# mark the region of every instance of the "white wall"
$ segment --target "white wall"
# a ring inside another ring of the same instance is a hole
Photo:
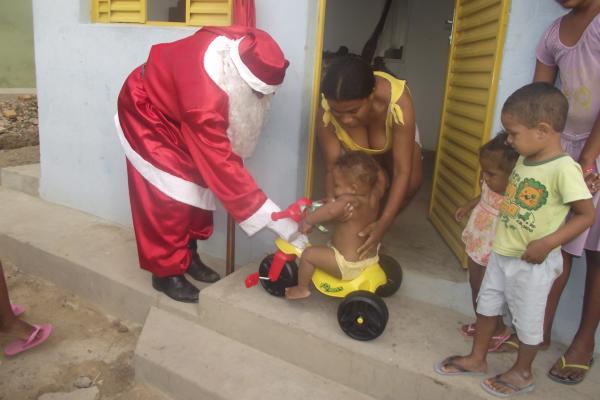
[[[33,0],[38,91],[42,174],[40,192],[44,199],[84,211],[124,225],[131,225],[124,156],[117,139],[113,122],[118,92],[130,71],[145,61],[152,44],[176,40],[193,33],[196,28],[159,27],[122,24],[94,24],[89,22],[89,0],[63,0],[58,8],[53,0]],[[305,42],[315,25],[307,20],[309,15],[315,16],[316,0],[283,3],[277,0],[256,0],[258,26],[270,32],[279,43],[290,62],[285,82],[275,97],[268,122],[263,132],[255,155],[247,162],[248,168],[269,197],[283,207],[299,196],[304,177],[304,159],[298,155],[305,153],[306,123],[312,71],[307,71],[307,56],[312,60],[314,44]],[[272,248],[273,233],[260,233],[250,240],[238,228],[236,262],[244,263],[257,258]],[[220,257],[225,257],[225,214],[220,209],[215,216],[215,234],[205,245],[203,250]]]
[[[342,45],[348,46],[351,53],[360,54],[364,45],[371,35],[378,21],[384,6],[386,0],[327,0],[327,4],[325,26],[325,35],[323,47],[324,50],[335,51]]]
[[[543,0],[512,0],[506,40],[505,45],[495,110],[494,125],[494,132],[501,130],[500,113],[503,103],[510,94],[520,87],[532,81],[535,64],[535,49],[539,39],[544,30],[553,20],[566,12],[563,8],[553,1]],[[553,328],[553,339],[566,343],[570,342],[579,325],[585,280],[585,259],[575,259],[569,283],[563,293]],[[600,351],[600,332],[596,331],[596,351]]]
[[[410,12],[408,34],[402,62],[387,64],[394,74],[407,81],[412,93],[417,123],[419,127],[423,148],[429,150],[435,150],[437,145],[441,112],[444,93],[444,86],[448,60],[449,42],[448,38],[450,33],[444,21],[453,19],[454,0],[437,0],[434,8],[428,1],[409,0],[409,8]]]

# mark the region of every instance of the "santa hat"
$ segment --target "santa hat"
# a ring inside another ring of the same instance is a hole
[[[244,81],[254,90],[264,94],[272,94],[283,81],[285,75],[285,71],[289,64],[279,46],[270,35],[263,31],[255,29],[233,43],[230,49],[230,54],[234,64],[238,72]]]

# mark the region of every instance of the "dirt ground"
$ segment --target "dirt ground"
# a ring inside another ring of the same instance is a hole
[[[166,400],[165,396],[134,382],[133,354],[141,326],[121,322],[113,319],[71,293],[39,278],[20,272],[19,268],[3,260],[11,302],[24,306],[26,311],[22,318],[31,323],[53,323],[54,332],[47,342],[40,346],[15,357],[8,358],[0,351],[0,400],[47,400],[72,399],[72,395],[80,394],[82,399],[109,400]],[[0,167],[39,163],[37,104],[35,96],[0,95]],[[12,339],[0,336],[0,350]],[[86,381],[90,388],[77,388],[73,383]]]
[[[17,267],[5,261],[3,261],[11,302],[21,305],[27,309],[22,318],[31,323],[53,323],[54,332],[45,344],[10,359],[0,354],[0,400],[37,400],[45,393],[63,393],[81,390],[73,385],[81,377],[87,377],[99,392],[95,400],[166,400],[164,396],[142,385],[136,385],[134,381],[133,354],[141,326],[112,319],[76,296],[46,281],[19,271]],[[0,349],[12,340],[0,336]]]

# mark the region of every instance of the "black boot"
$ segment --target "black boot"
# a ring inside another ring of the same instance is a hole
[[[177,275],[160,278],[153,275],[152,278],[152,285],[154,289],[164,293],[171,298],[177,301],[191,303],[197,303],[199,298],[199,289],[198,289],[186,279],[184,275]]]
[[[209,267],[204,264],[197,253],[197,241],[193,239],[188,242],[188,247],[191,251],[192,259],[188,268],[187,273],[194,279],[203,282],[212,283],[218,281],[220,278],[219,274]]]
[[[188,268],[187,272],[193,279],[204,282],[211,283],[218,281],[220,278],[219,274],[209,267],[204,264],[201,260],[197,253],[193,253],[191,262]]]

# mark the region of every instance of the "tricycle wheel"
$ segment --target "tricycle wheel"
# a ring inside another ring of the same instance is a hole
[[[281,297],[285,295],[285,288],[297,285],[298,273],[298,267],[294,261],[289,261],[284,264],[278,280],[276,281],[272,281],[268,279],[270,267],[273,261],[274,255],[272,254],[264,258],[259,267],[259,276],[261,277],[260,281],[264,289],[273,296]]]
[[[379,263],[381,267],[384,271],[386,275],[387,279],[386,283],[376,289],[375,293],[382,297],[387,297],[393,295],[398,290],[401,285],[403,277],[403,273],[401,267],[397,261],[391,257],[387,255],[379,255]]]
[[[338,322],[342,330],[349,336],[357,340],[366,341],[374,339],[380,335],[385,329],[388,319],[388,310],[386,304],[379,296],[367,291],[356,291],[349,294],[338,307]]]

